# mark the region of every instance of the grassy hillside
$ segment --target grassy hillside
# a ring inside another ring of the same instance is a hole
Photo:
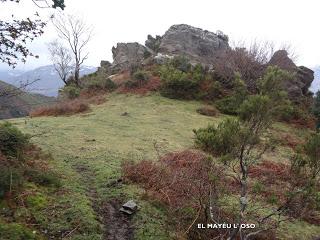
[[[118,231],[126,236],[134,234],[135,239],[173,239],[174,231],[166,226],[167,216],[166,210],[162,206],[146,197],[143,190],[135,186],[121,183],[121,163],[128,160],[137,161],[145,159],[156,159],[157,153],[154,146],[158,146],[161,153],[180,150],[193,147],[193,129],[205,127],[210,123],[218,123],[224,116],[213,118],[200,115],[195,110],[202,105],[200,102],[171,100],[155,95],[142,97],[134,95],[112,94],[107,97],[106,103],[95,107],[92,112],[68,117],[47,117],[39,118],[15,119],[10,121],[24,132],[34,135],[33,142],[52,154],[54,160],[50,164],[62,174],[63,189],[57,192],[45,192],[32,186],[28,188],[45,196],[46,201],[40,206],[31,210],[26,207],[19,207],[19,213],[28,212],[33,220],[27,227],[35,231],[35,236],[46,239],[50,236],[55,239],[100,239],[103,234],[112,231]],[[309,239],[320,234],[320,227],[300,221],[284,224],[280,230],[282,239]],[[118,209],[121,204],[130,199],[135,199],[141,208],[131,219],[133,229],[124,233],[121,228],[126,224],[126,220],[121,218],[118,213]],[[276,161],[286,161],[293,151],[287,146],[282,146],[271,154],[267,154],[266,158]],[[281,124],[276,124],[274,128],[276,133],[292,134],[299,138],[303,138],[305,132],[296,130]],[[0,215],[0,222],[9,222]],[[15,221],[19,222],[21,218],[15,216]]]
[[[0,119],[4,119],[20,117],[28,115],[29,111],[40,106],[47,105],[55,101],[55,98],[49,97],[39,94],[32,94],[20,91],[20,90],[13,86],[4,82],[0,81]],[[11,94],[8,96],[1,94],[5,93],[8,92]]]

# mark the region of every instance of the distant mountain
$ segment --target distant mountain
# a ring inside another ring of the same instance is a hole
[[[59,88],[63,87],[63,83],[55,70],[53,65],[46,65],[48,66],[43,66],[30,71],[9,70],[5,71],[0,71],[0,79],[5,82],[13,85],[17,87],[27,82],[34,82],[26,90],[32,93],[37,93],[48,96],[57,96]],[[96,71],[97,69],[96,67],[88,66],[83,66],[80,72],[81,76],[89,74]]]
[[[311,91],[315,93],[316,92],[320,90],[320,66],[316,66],[318,67],[313,68],[314,74],[314,80],[311,87]]]
[[[27,116],[30,110],[42,106],[49,105],[55,102],[57,100],[53,97],[48,97],[43,95],[37,94],[26,93],[15,87],[0,80],[0,119],[6,119]]]
[[[23,74],[24,72],[24,71],[13,69],[15,70],[0,70],[0,79],[7,79],[7,81],[13,81],[13,79]]]

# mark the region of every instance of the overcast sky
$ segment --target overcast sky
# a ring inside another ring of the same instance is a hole
[[[144,43],[148,34],[157,35],[163,35],[170,25],[184,23],[214,32],[221,30],[228,35],[231,41],[250,41],[255,40],[272,41],[279,45],[290,43],[293,46],[298,57],[296,61],[298,65],[313,67],[320,64],[320,33],[319,29],[320,17],[320,0],[314,0],[303,1],[291,0],[199,0],[195,1],[187,0],[164,0],[160,1],[140,0],[109,0],[105,1],[97,0],[86,1],[82,0],[65,0],[66,7],[65,12],[80,15],[85,18],[88,23],[93,25],[95,34],[88,47],[90,54],[86,65],[98,66],[101,59],[112,61],[111,48],[118,42],[130,42],[135,41]],[[50,64],[46,47],[46,43],[56,38],[54,28],[48,24],[44,35],[29,45],[33,52],[40,56],[39,60],[29,59],[26,65],[19,63],[18,68],[25,70],[39,66]],[[49,9],[45,10],[37,8],[30,0],[21,0],[21,4],[9,3],[0,3],[0,15],[2,20],[13,14],[17,17],[32,16],[37,10],[45,20],[54,10]],[[4,64],[0,63],[0,68],[5,68]]]

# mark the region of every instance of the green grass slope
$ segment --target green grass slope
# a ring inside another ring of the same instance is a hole
[[[144,96],[112,94],[108,96],[105,104],[93,108],[93,112],[67,117],[47,117],[27,119],[10,120],[24,132],[36,135],[33,139],[34,142],[53,155],[54,159],[50,164],[61,173],[64,187],[61,191],[49,194],[45,206],[36,210],[32,213],[34,220],[42,231],[35,233],[39,238],[52,236],[56,239],[101,239],[103,228],[112,228],[112,222],[103,221],[103,203],[117,199],[123,202],[133,198],[142,207],[133,217],[135,239],[141,240],[146,239],[173,239],[172,231],[165,228],[166,222],[166,214],[165,209],[145,198],[143,190],[131,185],[114,183],[121,177],[121,162],[128,160],[138,161],[144,159],[156,159],[155,142],[162,153],[184,149],[193,146],[193,129],[204,127],[211,123],[215,123],[223,119],[203,116],[195,111],[202,104],[194,101],[180,101],[167,99],[156,95]],[[316,234],[320,235],[320,227],[307,224],[303,222],[288,223],[282,230],[283,239],[309,239]],[[288,131],[287,127],[279,126],[278,129],[283,128]]]

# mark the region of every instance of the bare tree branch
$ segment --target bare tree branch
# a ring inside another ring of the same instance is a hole
[[[73,54],[74,60],[74,79],[76,85],[80,85],[79,79],[80,77],[80,72],[81,66],[88,57],[89,53],[84,51],[92,37],[93,27],[87,24],[83,19],[70,15],[65,15],[59,14],[52,19],[53,24],[58,32],[58,36],[63,40],[67,42]]]
[[[51,56],[51,60],[53,63],[54,67],[60,78],[67,86],[68,83],[68,76],[70,75],[73,66],[71,52],[70,54],[69,50],[56,40],[48,44],[48,48]]]

